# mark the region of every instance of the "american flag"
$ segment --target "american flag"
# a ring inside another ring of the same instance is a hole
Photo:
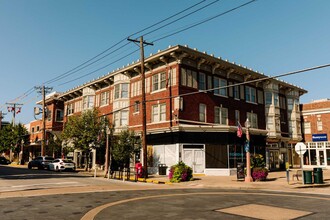
[[[237,135],[240,139],[241,138],[243,133],[241,124],[238,122],[237,129]]]

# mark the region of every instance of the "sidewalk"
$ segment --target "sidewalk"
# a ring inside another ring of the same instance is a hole
[[[137,179],[137,182],[143,182],[157,184],[170,184],[174,186],[191,187],[216,188],[228,188],[251,189],[259,189],[282,190],[288,190],[304,188],[322,188],[326,187],[329,188],[329,194],[330,192],[330,170],[323,170],[323,184],[303,184],[301,176],[298,181],[295,177],[293,180],[293,174],[297,173],[295,169],[289,170],[289,180],[287,177],[287,171],[270,172],[268,176],[266,181],[255,182],[247,183],[242,180],[237,180],[237,176],[216,176],[194,175],[194,180],[189,182],[173,183],[170,182],[168,176],[151,175],[145,180],[142,178]],[[95,174],[95,170],[87,171],[81,170],[77,170],[82,174],[99,177],[104,177],[104,170],[97,170]],[[136,181],[135,177],[131,174],[129,179],[134,182]],[[122,181],[122,179],[118,177],[114,178]]]

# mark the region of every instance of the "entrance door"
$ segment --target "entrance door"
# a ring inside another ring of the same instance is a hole
[[[276,170],[280,168],[279,163],[279,150],[269,150],[269,165],[270,170]]]
[[[317,151],[317,156],[316,154],[317,158],[317,165],[319,166],[323,166],[327,165],[325,163],[325,153],[324,151],[326,150],[320,149],[318,150]]]
[[[183,151],[183,162],[187,165],[193,169],[193,173],[204,173],[204,153],[203,149],[190,149],[184,148]]]

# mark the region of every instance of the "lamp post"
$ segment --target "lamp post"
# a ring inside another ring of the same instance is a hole
[[[246,143],[245,147],[246,155],[246,174],[247,174],[245,178],[245,182],[253,182],[253,180],[251,176],[251,170],[250,151],[250,138],[249,129],[251,126],[248,117],[245,123],[246,131]]]

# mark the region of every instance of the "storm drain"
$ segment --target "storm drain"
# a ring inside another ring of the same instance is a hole
[[[265,205],[251,204],[247,204],[249,205],[234,206],[236,207],[227,208],[223,209],[215,210],[216,211],[229,214],[236,215],[253,218],[259,219],[270,220],[279,220],[279,219],[283,220],[287,220],[294,219],[312,214],[312,212],[303,211],[284,208],[274,207]]]

